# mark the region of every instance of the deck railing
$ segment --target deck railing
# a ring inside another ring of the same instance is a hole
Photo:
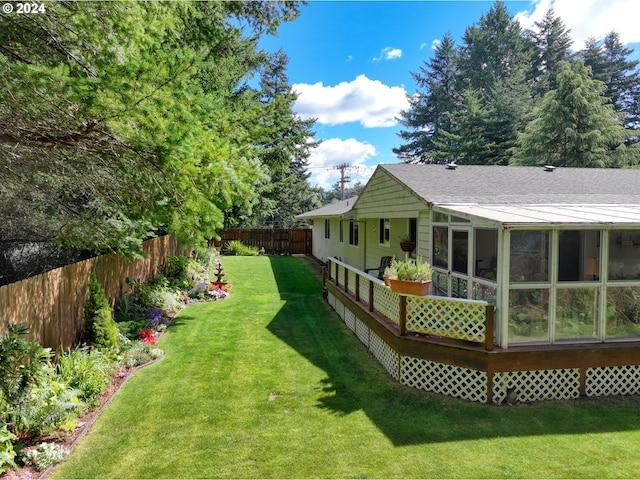
[[[386,317],[397,326],[400,335],[411,333],[435,336],[484,344],[486,350],[493,350],[494,326],[494,315],[493,306],[484,301],[471,300],[437,296],[420,296],[401,294],[392,291],[383,281],[334,258],[329,258],[327,262],[327,273],[328,279],[346,292],[352,294],[356,301],[366,304],[369,311],[375,311]]]

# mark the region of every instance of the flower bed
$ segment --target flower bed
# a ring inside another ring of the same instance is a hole
[[[57,362],[52,361],[52,352],[36,343],[19,338],[29,333],[24,327],[16,326],[0,344],[0,393],[0,417],[4,425],[0,430],[0,475],[2,480],[26,480],[39,477],[41,471],[60,461],[88,428],[95,417],[135,370],[161,357],[164,353],[156,345],[159,338],[181,309],[193,302],[222,300],[230,295],[231,283],[211,281],[208,267],[215,260],[219,266],[219,258],[209,252],[200,252],[198,259],[171,256],[164,274],[147,284],[135,280],[127,282],[131,289],[119,298],[113,313],[117,330],[117,345],[108,347],[85,344],[59,355]],[[31,359],[29,372],[22,368],[27,358]],[[37,411],[35,405],[46,405],[48,411]],[[23,419],[25,411],[31,413],[35,418]]]

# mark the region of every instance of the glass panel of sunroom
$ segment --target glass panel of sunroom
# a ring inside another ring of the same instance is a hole
[[[640,230],[611,230],[609,238],[608,280],[636,280],[640,279]]]
[[[441,227],[433,227],[433,266],[440,267],[446,269],[448,268],[448,227]]]
[[[578,340],[586,340],[599,338],[597,323],[599,307],[598,309],[599,287],[591,288],[557,288],[555,332],[555,339],[559,341]]]
[[[550,232],[538,230],[511,231],[510,281],[514,283],[519,282],[545,282],[549,280],[549,244]]]
[[[631,337],[636,337],[640,336],[640,286],[636,287],[611,287],[607,288],[606,333],[606,338],[609,339]]]
[[[549,340],[548,330],[549,318],[549,289],[512,289],[509,293],[509,316],[508,327],[509,343],[546,342]]]

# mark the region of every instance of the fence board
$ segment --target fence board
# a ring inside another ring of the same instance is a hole
[[[94,268],[112,306],[119,295],[128,288],[124,279],[141,279],[144,283],[156,276],[159,270],[164,264],[167,256],[182,254],[175,239],[165,236],[143,242],[143,250],[148,256],[144,259],[136,261],[129,260],[120,254],[109,254],[75,263],[17,282],[0,287],[0,336],[6,335],[8,323],[28,325],[30,332],[30,339],[55,349],[65,349],[74,345],[79,339],[83,323],[84,306],[88,297],[88,283],[91,272]]]
[[[221,240],[213,242],[216,247],[220,248],[224,248],[228,242],[235,240],[239,240],[245,245],[255,247],[259,249],[264,249],[265,253],[279,255],[308,254],[312,254],[312,236],[311,229],[226,229],[221,235]]]

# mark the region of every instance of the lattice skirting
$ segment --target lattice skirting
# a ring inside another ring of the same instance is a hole
[[[613,367],[606,367],[588,368],[586,372],[585,393],[588,396],[632,395],[640,394],[640,366],[615,366]]]
[[[528,402],[532,401],[558,399],[570,399],[579,397],[580,369],[559,369],[555,370],[522,371],[514,372],[500,372],[493,375],[493,403],[508,401]]]
[[[402,357],[400,375],[400,382],[408,386],[428,391],[471,401],[483,403],[487,403],[487,376],[486,372],[439,363],[411,357]]]
[[[486,372],[400,355],[329,291],[327,299],[329,303],[346,325],[371,352],[374,357],[395,380],[407,386],[431,392],[480,403],[488,403],[488,376]],[[526,402],[557,399],[564,400],[580,397],[580,368],[564,369],[509,372],[498,372],[493,375],[492,401],[497,404],[509,401]],[[586,368],[585,391],[586,396],[603,396],[640,394],[640,366],[619,366],[611,367]]]

